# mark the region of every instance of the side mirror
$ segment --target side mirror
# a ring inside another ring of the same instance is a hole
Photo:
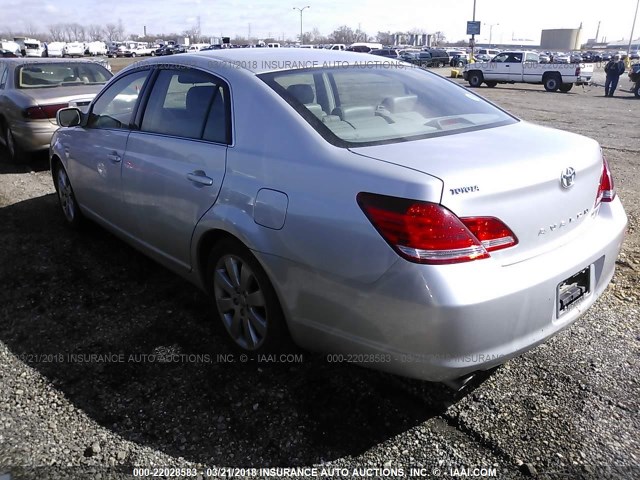
[[[69,108],[64,108],[57,111],[56,116],[56,120],[58,124],[63,127],[72,127],[80,125],[82,117],[81,111],[78,108],[73,107]]]

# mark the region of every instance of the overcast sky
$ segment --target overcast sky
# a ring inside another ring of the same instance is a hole
[[[213,36],[247,36],[250,27],[252,38],[281,37],[296,39],[300,29],[300,14],[293,7],[311,6],[303,12],[304,32],[317,28],[325,36],[343,24],[355,29],[360,27],[372,36],[379,31],[407,31],[418,28],[428,33],[443,31],[448,39],[453,41],[466,38],[466,21],[472,18],[473,0],[409,0],[398,2],[387,0],[354,1],[332,0],[294,2],[279,0],[66,0],[0,0],[0,8],[4,13],[0,18],[0,30],[16,31],[31,25],[40,31],[46,31],[49,24],[61,22],[75,22],[83,24],[103,24],[121,19],[128,33],[142,34],[144,25],[149,33],[183,32],[197,24],[199,15],[202,34]],[[484,23],[479,41],[488,41],[491,29],[493,43],[509,42],[513,38],[539,41],[541,28],[577,28],[582,21],[584,30],[583,41],[595,37],[598,22],[601,21],[599,37],[612,41],[629,37],[637,0],[608,0],[604,2],[566,2],[558,0],[540,0],[523,2],[518,0],[477,0],[476,19]],[[640,21],[633,37],[640,37]]]

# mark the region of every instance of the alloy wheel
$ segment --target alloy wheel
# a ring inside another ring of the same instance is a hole
[[[59,168],[57,174],[58,195],[59,197],[61,207],[66,218],[69,222],[73,222],[76,217],[76,206],[70,182],[64,168]]]
[[[255,350],[261,347],[266,338],[268,327],[267,305],[263,287],[250,265],[239,256],[228,254],[220,257],[215,267],[213,283],[215,302],[222,321],[231,337],[237,345],[246,350]]]

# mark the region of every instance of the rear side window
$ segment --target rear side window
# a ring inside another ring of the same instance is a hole
[[[145,110],[141,126],[141,130],[148,132],[197,139],[201,139],[221,143],[229,143],[230,137],[230,131],[228,117],[229,100],[228,91],[225,84],[211,75],[197,70],[172,70],[168,69],[159,71]]]

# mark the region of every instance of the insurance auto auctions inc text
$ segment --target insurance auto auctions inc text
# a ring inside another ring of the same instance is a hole
[[[424,467],[411,467],[407,468],[401,467],[364,467],[348,468],[326,467],[321,468],[315,467],[290,467],[247,468],[215,467],[207,468],[205,475],[211,477],[250,477],[321,478],[397,478],[413,478],[468,477],[497,477],[497,469],[488,467]]]

